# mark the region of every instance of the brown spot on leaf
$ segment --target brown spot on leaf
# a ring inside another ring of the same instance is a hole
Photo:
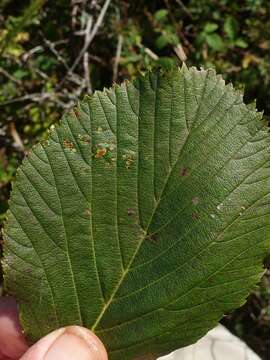
[[[70,140],[69,139],[65,139],[63,143],[64,148],[71,150],[73,150],[75,147],[74,143]]]
[[[184,168],[180,171],[180,175],[183,177],[186,177],[189,173],[189,172],[188,168]]]
[[[77,118],[79,118],[79,112],[77,108],[75,106],[74,111],[74,113]]]
[[[107,149],[105,148],[98,148],[95,155],[95,158],[101,158],[105,156],[107,152]]]
[[[193,199],[192,197],[192,202],[195,206],[198,205],[199,201],[199,198],[198,197],[194,197]]]
[[[195,212],[192,213],[192,217],[194,220],[198,220],[199,218],[199,214]]]
[[[127,210],[127,214],[130,216],[134,215],[135,213],[134,209],[130,208]]]
[[[135,158],[135,154],[134,152],[130,152],[128,153],[127,153],[123,155],[122,156],[123,159],[125,163],[126,168],[129,169],[131,168],[134,162]]]
[[[90,142],[90,136],[88,135],[83,135],[79,134],[78,137],[78,141],[83,144],[89,144]]]
[[[146,239],[153,243],[157,243],[158,239],[157,241],[157,238],[155,234],[147,234]]]

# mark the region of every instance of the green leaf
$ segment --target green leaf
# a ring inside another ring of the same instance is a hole
[[[163,34],[162,34],[156,39],[155,44],[155,46],[159,49],[163,49],[165,47],[169,44],[169,40],[167,35]]]
[[[236,36],[239,29],[239,27],[238,23],[236,19],[232,17],[228,17],[225,21],[224,26],[224,30],[225,32],[231,40],[235,39]]]
[[[166,46],[170,44],[172,45],[176,45],[179,44],[179,39],[176,34],[175,34],[171,32],[166,32],[168,33],[164,33],[157,38],[155,42],[155,44],[158,49],[162,49]]]
[[[217,30],[218,28],[218,24],[214,23],[206,23],[206,25],[204,27],[204,32],[209,33],[211,33]]]
[[[142,56],[141,54],[136,54],[132,55],[121,58],[120,62],[123,66],[124,65],[137,62],[141,60]]]
[[[176,64],[176,60],[174,58],[168,57],[161,57],[157,60],[157,64],[162,68],[168,70],[172,70],[170,69],[175,68]]]
[[[235,46],[242,48],[246,48],[248,47],[248,43],[244,40],[240,38],[236,40],[234,44],[235,44]]]
[[[160,21],[166,19],[168,15],[168,10],[164,9],[159,9],[161,10],[156,11],[154,15],[154,18],[158,21]]]
[[[82,325],[94,331],[106,345],[111,360],[131,359],[166,353],[194,342],[215,326],[223,314],[243,304],[263,273],[262,259],[270,252],[270,151],[270,140],[267,128],[256,110],[243,104],[242,95],[237,92],[212,70],[187,69],[185,65],[180,71],[148,73],[131,83],[127,82],[86,98],[55,127],[51,131],[48,140],[34,147],[18,171],[14,185],[4,233],[4,253],[5,291],[18,299],[23,327],[30,340],[34,341],[58,327],[73,324]]]
[[[211,48],[216,51],[220,51],[223,50],[224,46],[223,40],[222,39],[218,34],[214,33],[210,34],[207,34],[206,37],[206,41]]]
[[[13,75],[15,78],[20,80],[28,76],[29,74],[30,73],[26,70],[22,68],[18,68],[13,74]]]

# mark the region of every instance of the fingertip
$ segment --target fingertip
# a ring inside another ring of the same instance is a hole
[[[104,346],[97,336],[92,332],[85,328],[77,326],[72,326],[59,329],[51,333],[40,340],[27,351],[21,360],[65,360],[69,359],[92,360],[108,360],[107,353]]]
[[[28,348],[27,343],[23,336],[19,321],[17,306],[15,299],[11,297],[0,297],[0,359],[18,359]]]

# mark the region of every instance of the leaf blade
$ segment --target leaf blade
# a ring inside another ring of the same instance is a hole
[[[19,290],[11,268],[21,263],[14,253],[21,233],[16,220],[10,215],[5,232],[5,255],[6,287],[9,292],[16,294],[22,304],[22,317],[28,334],[34,339],[60,325],[81,324],[94,330],[106,344],[112,359],[131,359],[143,353],[160,354],[195,341],[214,325],[226,311],[241,305],[262,274],[262,259],[269,251],[269,200],[268,189],[270,184],[269,155],[269,136],[260,114],[244,105],[241,96],[211,70],[200,71],[184,68],[168,73],[150,73],[132,83],[126,83],[88,98],[53,130],[46,145],[38,146],[24,163],[13,191],[11,208],[25,228],[26,236],[22,237],[32,264],[23,263],[28,272],[35,273],[34,268],[38,266],[38,282],[26,284],[31,291],[31,310],[39,320],[40,331],[31,329],[34,317],[26,309],[30,302],[26,298],[26,290]],[[49,313],[54,320],[49,328],[43,313]],[[49,255],[41,241],[36,239],[43,239],[49,250]],[[205,312],[212,313],[206,319]]]

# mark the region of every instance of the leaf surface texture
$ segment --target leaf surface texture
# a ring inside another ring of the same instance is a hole
[[[212,70],[208,71],[184,68],[169,73],[155,72],[85,98],[52,129],[48,139],[34,147],[18,171],[4,233],[4,256],[5,286],[8,293],[16,296],[20,305],[22,323],[28,337],[34,341],[58,327],[74,324],[82,325],[96,332],[105,344],[112,360],[125,360],[167,353],[197,340],[216,324],[223,314],[241,305],[260,278],[263,272],[262,260],[269,253],[270,243],[270,173],[269,134],[260,114],[253,108],[244,104],[241,95]]]

